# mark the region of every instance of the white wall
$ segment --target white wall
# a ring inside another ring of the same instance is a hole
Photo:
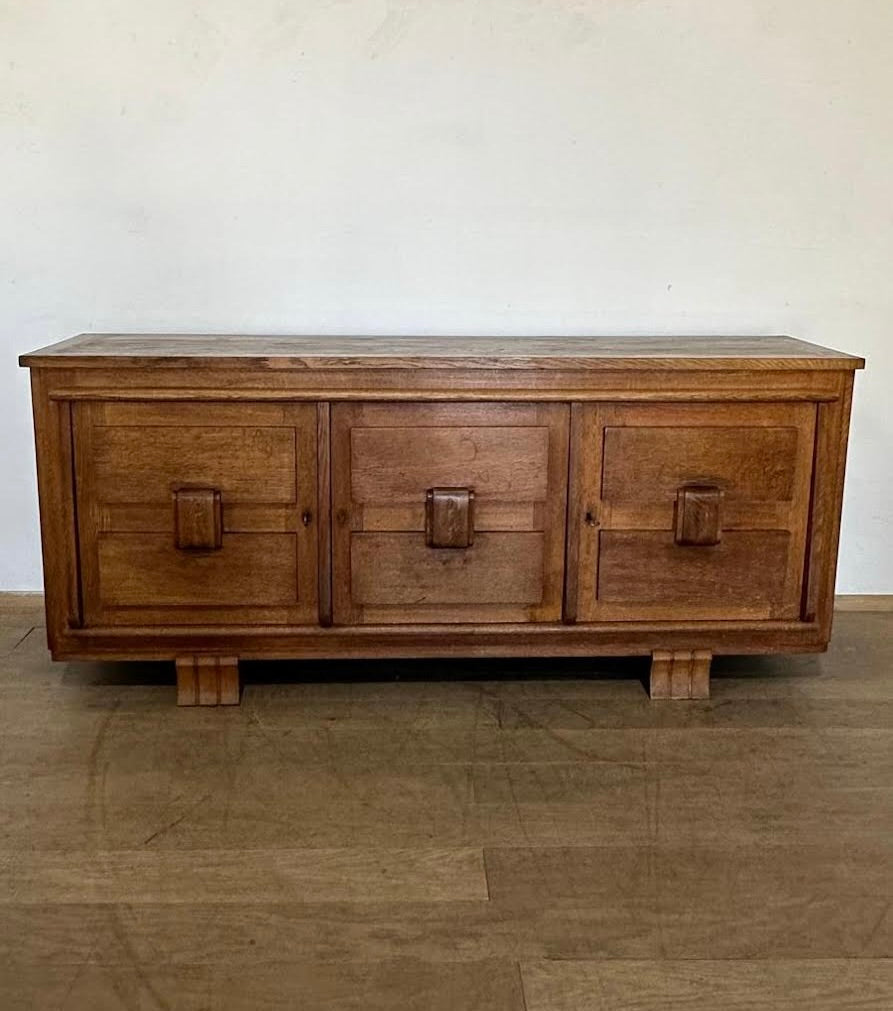
[[[893,355],[887,338],[893,303],[893,3],[887,0],[114,0],[0,0],[0,339],[4,437],[0,449],[0,588],[35,588],[41,578],[26,377],[13,360],[19,352],[81,330],[415,333],[790,333],[867,356],[869,369],[858,377],[839,582],[841,592],[893,592],[890,503],[893,499]]]

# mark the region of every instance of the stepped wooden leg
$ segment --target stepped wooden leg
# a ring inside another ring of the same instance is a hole
[[[709,697],[709,680],[712,652],[708,650],[681,651],[653,650],[650,679],[650,698],[655,699],[700,699]]]
[[[177,705],[182,706],[209,705],[238,705],[240,700],[240,691],[238,661],[237,657],[228,657],[195,655],[177,657],[175,662],[177,675]]]

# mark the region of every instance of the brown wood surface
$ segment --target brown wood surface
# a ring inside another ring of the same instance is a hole
[[[318,595],[319,623],[321,627],[329,627],[332,623],[332,532],[331,525],[332,515],[331,492],[331,440],[330,407],[329,403],[319,403],[317,407],[317,462],[318,490],[317,503],[318,551]]]
[[[581,405],[580,449],[574,461],[581,510],[592,519],[579,525],[577,621],[706,618],[795,618],[800,616],[814,454],[816,406],[805,404],[729,404]],[[714,486],[722,495],[718,544],[682,544],[678,539],[680,489],[692,484]]]
[[[665,370],[476,370],[472,368],[332,370],[195,369],[180,365],[164,369],[115,370],[111,369],[45,369],[47,397],[64,401],[98,400],[116,405],[152,404],[163,410],[165,405],[201,402],[219,405],[248,402],[286,405],[295,401],[432,402],[461,400],[483,402],[672,402],[689,403],[718,402],[832,402],[840,397],[841,372],[829,370],[805,371],[775,371],[739,370],[709,373],[693,368],[677,372]]]
[[[718,544],[722,535],[722,518],[723,490],[715,485],[683,485],[678,489],[676,499],[676,514],[675,543],[681,546],[712,546]]]
[[[102,606],[112,611],[117,608],[183,607],[189,610],[180,619],[190,624],[199,613],[193,608],[216,607],[288,607],[294,603],[297,574],[295,535],[275,533],[227,534],[223,547],[213,551],[184,551],[176,547],[168,533],[112,534],[101,538],[98,547],[98,565]],[[172,614],[168,620],[175,622],[178,618]]]
[[[223,531],[221,501],[221,493],[215,489],[178,488],[173,491],[174,527],[174,544],[178,550],[215,550],[222,547],[222,535]]]
[[[32,397],[45,597],[47,640],[51,650],[61,645],[68,629],[79,627],[84,619],[80,577],[80,547],[77,536],[76,498],[74,491],[74,454],[71,404],[49,399],[44,373],[36,371],[31,374]]]
[[[425,518],[426,546],[436,548],[453,548],[462,549],[470,547],[474,540],[474,512],[475,494],[473,489],[439,488],[429,488],[426,494],[426,514]]]
[[[709,697],[710,673],[712,654],[707,650],[655,650],[652,655],[649,692],[651,699],[705,699]]]
[[[644,693],[647,660],[367,663],[286,665],[243,663],[243,706],[173,712],[171,664],[52,663],[45,652],[41,602],[0,599],[0,1008],[175,1008],[179,1011],[309,1007],[386,1011],[580,1011],[607,1006],[701,1011],[705,1008],[886,1008],[891,1002],[893,851],[893,614],[838,613],[833,643],[823,656],[715,659],[711,698],[682,705],[650,703]]]
[[[568,409],[562,405],[468,404],[383,405],[338,404],[332,413],[334,623],[338,624],[560,621],[561,615],[566,497]],[[474,541],[466,548],[437,548],[426,544],[426,504],[428,492],[440,485],[474,491]]]
[[[430,368],[434,367],[567,368],[569,364],[577,368],[687,368],[724,369],[747,368],[784,369],[863,368],[862,359],[787,336],[696,337],[351,337],[136,334],[82,334],[20,357],[21,366],[141,367],[189,362],[203,367],[252,366],[287,368]]]
[[[830,636],[842,505],[844,477],[853,389],[853,376],[841,376],[841,398],[830,403],[817,405],[816,462],[812,478],[812,511],[809,530],[808,563],[803,609],[805,620],[817,621],[826,636]]]
[[[84,615],[87,625],[174,626],[250,621],[281,624],[316,623],[318,586],[317,479],[318,431],[317,410],[311,405],[176,405],[170,412],[149,404],[111,404],[79,403],[75,410],[76,493]],[[177,548],[175,495],[200,486],[219,503],[211,521],[219,546],[209,551]]]
[[[791,547],[787,531],[728,531],[720,543],[709,546],[680,546],[670,531],[602,530],[599,539],[599,561],[597,591],[597,614],[601,620],[638,619],[671,620],[675,618],[711,617],[768,619],[783,616],[785,579]]]
[[[238,705],[240,698],[240,684],[238,662],[236,657],[226,657],[200,655],[177,657],[175,662],[177,681],[177,705],[182,706],[201,706]]]

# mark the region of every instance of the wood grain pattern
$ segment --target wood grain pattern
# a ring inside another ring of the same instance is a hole
[[[791,547],[788,531],[729,531],[720,543],[709,547],[678,545],[672,532],[603,530],[599,536],[598,614],[601,619],[646,618],[669,620],[682,617],[768,618],[793,617],[783,597]]]
[[[543,337],[517,338],[481,337],[346,337],[140,334],[83,334],[19,357],[22,366],[137,367],[185,362],[212,368],[247,365],[282,368],[371,368],[489,367],[508,368],[635,368],[639,367],[735,369],[746,368],[863,368],[861,359],[786,336],[727,337]]]
[[[474,512],[475,494],[472,488],[429,488],[426,494],[426,514],[425,518],[426,546],[433,548],[449,548],[462,549],[470,547],[474,540]]]
[[[531,610],[542,603],[545,537],[542,532],[512,533],[480,533],[469,548],[433,550],[415,533],[358,533],[351,538],[351,594],[353,603],[359,607],[385,610],[416,605],[432,608],[435,614],[440,606],[467,605],[471,607],[502,606],[508,614],[516,604],[514,620],[525,621]],[[395,616],[393,620],[413,620],[417,615]],[[560,617],[555,607],[551,618]]]
[[[113,534],[101,538],[98,547],[98,565],[101,590],[100,602],[103,609],[181,607],[191,609],[181,620],[193,622],[196,614],[194,607],[288,606],[294,603],[297,578],[295,535],[274,533],[228,534],[223,546],[215,551],[185,552],[179,549],[167,534],[141,533],[137,534]],[[105,615],[108,621],[116,620],[114,613]],[[177,621],[173,613],[168,620]]]
[[[578,621],[728,617],[795,618],[800,614],[809,509],[816,411],[813,405],[581,405],[582,448],[575,461],[580,498],[591,521],[579,527]],[[679,488],[693,484],[714,486],[722,496],[720,542],[712,546],[679,544],[672,534],[679,526]]]
[[[341,405],[332,408],[334,614],[336,624],[368,624],[557,621],[561,618],[566,490],[568,409],[558,405],[475,404]],[[466,548],[437,548],[426,544],[426,501],[429,490],[441,486],[474,490],[474,541]]]
[[[318,534],[313,521],[317,507],[318,427],[316,407],[261,405],[179,405],[169,415],[148,404],[114,405],[90,402],[75,409],[76,496],[85,623],[94,626],[188,626],[252,621],[294,625],[318,620]],[[177,550],[172,496],[203,484],[219,497],[219,519],[213,516],[215,551]]]
[[[155,1007],[241,1009],[296,1007],[524,1010],[525,1005],[549,1008],[705,1006],[842,1008],[889,1005],[893,815],[893,613],[839,613],[830,650],[821,656],[717,659],[711,699],[680,706],[649,704],[638,680],[648,673],[644,660],[513,661],[494,665],[461,661],[303,665],[299,682],[292,665],[246,664],[243,707],[172,712],[168,665],[54,664],[46,656],[33,600],[0,598],[0,650],[0,1007]]]
[[[692,485],[682,485],[678,490],[676,498],[676,512],[675,543],[681,546],[713,546],[719,543],[722,533],[722,519],[721,512],[723,496],[723,490],[714,485]]]
[[[751,409],[727,415],[715,410],[710,417],[704,410],[667,412],[658,410],[650,419],[645,412],[627,413],[605,422],[604,441],[603,495],[607,501],[627,501],[660,502],[675,495],[679,485],[692,481],[698,476],[709,475],[729,498],[750,503],[762,501],[790,501],[793,491],[798,431],[795,427],[767,426],[764,412]],[[629,460],[636,460],[635,470],[629,467]]]
[[[796,1011],[807,1006],[818,1011],[838,1011],[843,1008],[882,1008],[893,1003],[893,959],[851,961],[831,960],[790,961],[780,965],[761,961],[676,961],[648,962],[636,959],[626,962],[540,962],[521,966],[527,1011],[604,1011],[621,1007],[633,1011],[663,1011],[668,1007],[685,1011],[719,1006],[730,1011],[750,1011],[754,1008],[771,1008],[775,1011]]]
[[[77,536],[77,515],[74,491],[74,456],[71,409],[68,403],[52,401],[48,398],[45,377],[35,370],[31,376],[33,417],[37,463],[37,474],[45,596],[47,639],[51,649],[60,645],[67,630],[81,625],[83,618],[80,575],[80,547]]]
[[[236,657],[187,656],[176,658],[177,694],[177,705],[182,706],[201,706],[238,705],[240,698],[240,688],[238,662]]]
[[[257,963],[248,974],[239,962],[219,963],[130,965],[92,963],[73,968],[48,966],[35,970],[16,966],[17,973],[7,975],[9,1008],[30,1008],[29,996],[36,987],[48,1007],[104,1009],[133,1008],[175,1008],[179,1011],[253,1011],[293,1006],[348,1011],[450,1011],[525,1011],[518,967],[511,959],[484,960],[474,963],[411,964],[398,957],[385,962],[368,961],[331,963],[310,961],[291,952],[277,962]]]
[[[377,901],[486,901],[487,895],[482,854],[479,848],[433,848],[427,849],[314,848],[272,850],[249,857],[245,852],[187,850],[181,851],[78,853],[22,853],[0,870],[0,895],[7,896],[15,889],[16,904],[88,902],[102,904],[117,902],[129,892],[132,901],[141,903],[238,902],[268,903],[287,900],[314,903],[338,901],[364,902]]]
[[[223,524],[220,492],[215,489],[178,488],[172,493],[174,514],[174,544],[178,550],[215,550],[222,547]]]
[[[221,490],[228,502],[290,503],[294,501],[296,460],[294,433],[290,428],[192,426],[188,428],[139,425],[112,428],[101,421],[101,409],[94,408],[91,412],[92,427],[90,451],[94,469],[93,480],[96,494],[106,503],[150,502],[168,499],[173,481],[188,486],[212,486]]]
[[[655,699],[704,699],[709,697],[710,673],[712,654],[706,650],[655,650],[652,654],[650,678],[650,698]]]
[[[849,421],[852,403],[853,376],[840,377],[841,395],[839,400],[817,406],[817,419],[815,453],[816,465],[813,471],[812,506],[809,529],[809,561],[803,609],[804,619],[817,621],[826,636],[830,636],[833,607],[833,591],[836,574],[845,466],[848,445]]]
[[[840,397],[840,372],[832,370],[750,371],[743,369],[709,372],[709,397],[705,397],[705,371],[694,367],[676,372],[653,368],[640,370],[558,369],[553,370],[449,368],[417,369],[252,369],[248,368],[196,369],[184,364],[148,370],[127,370],[127,384],[113,368],[46,369],[48,398],[55,400],[101,400],[109,405],[128,406],[132,404],[181,405],[196,402],[222,405],[249,400],[278,406],[300,401],[418,402],[466,401],[549,402],[595,401],[600,402],[766,402],[830,402]]]

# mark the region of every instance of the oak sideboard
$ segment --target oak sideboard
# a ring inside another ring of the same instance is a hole
[[[180,705],[239,702],[239,658],[650,655],[652,698],[705,698],[713,654],[822,651],[829,640],[853,376],[862,359],[787,337],[691,338],[346,338],[82,334],[20,358],[31,370],[49,646],[55,659],[174,659]]]

